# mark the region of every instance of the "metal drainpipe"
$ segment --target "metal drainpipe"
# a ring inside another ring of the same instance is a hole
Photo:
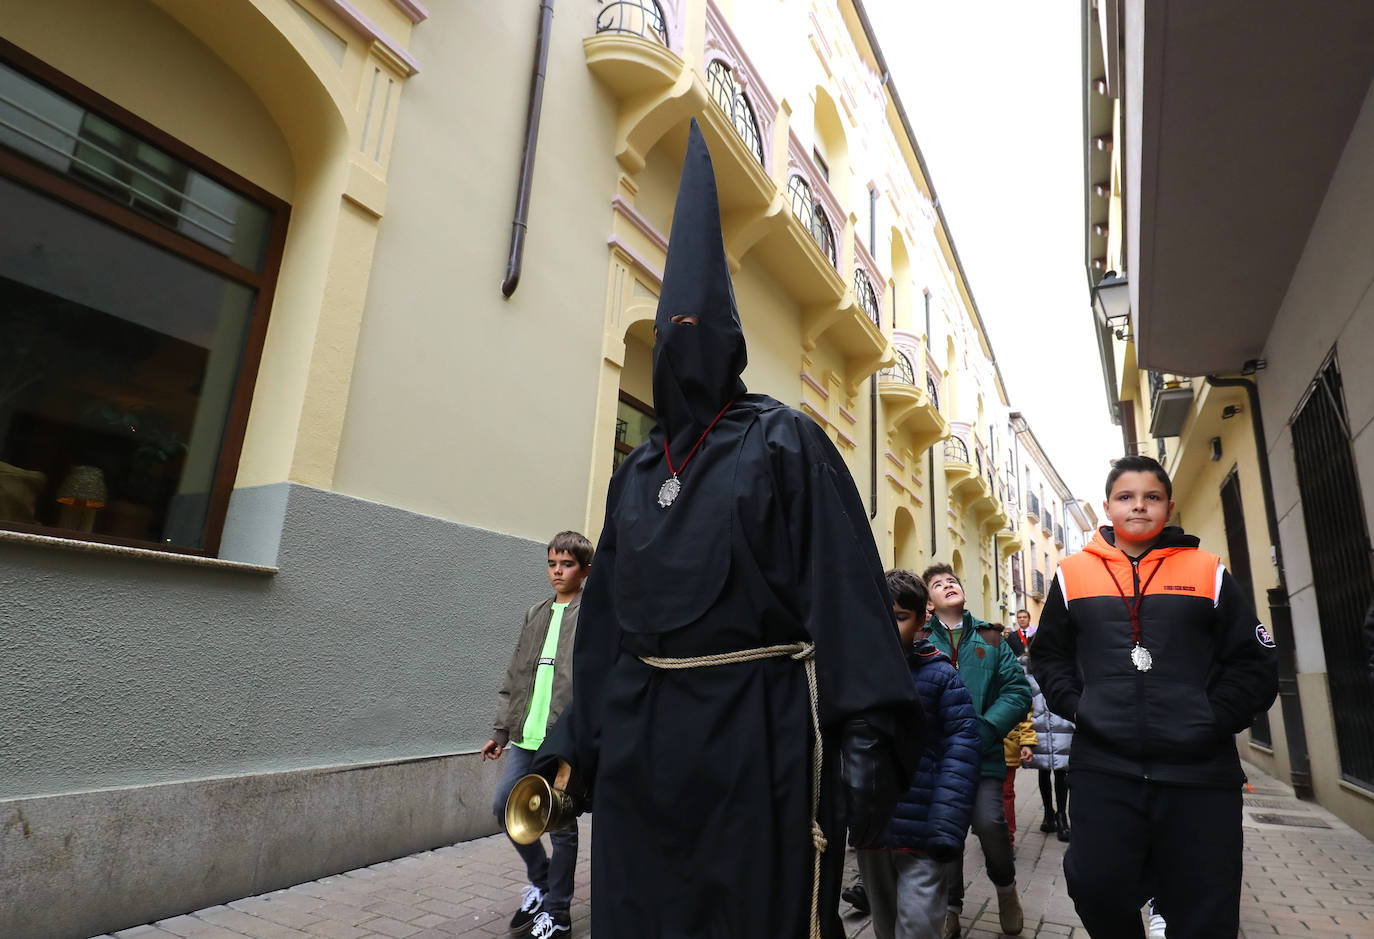
[[[877,387],[878,379],[876,373],[870,377],[871,462],[870,519],[876,519],[878,512],[878,456],[877,433],[878,427],[877,412],[878,392]]]
[[[1247,393],[1257,453],[1268,535],[1271,544],[1278,585],[1267,590],[1271,624],[1277,643],[1280,701],[1289,753],[1291,783],[1297,797],[1305,799],[1314,799],[1311,777],[1309,754],[1297,681],[1294,632],[1281,545],[1259,395],[1256,384],[1247,378],[1219,378],[1208,374],[1206,381],[1210,386],[1243,388]]]
[[[508,299],[517,288],[522,272],[522,264],[536,149],[541,114],[554,0],[541,0],[539,13],[540,17],[536,41],[536,52],[527,113],[527,125],[523,159],[517,188],[515,213],[512,223],[511,244],[506,274],[501,286],[502,295]]]

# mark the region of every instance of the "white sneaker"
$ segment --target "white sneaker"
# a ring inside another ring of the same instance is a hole
[[[1153,897],[1147,904],[1146,908],[1148,913],[1149,921],[1148,935],[1149,939],[1165,939],[1167,926],[1166,922],[1163,916],[1155,912]]]

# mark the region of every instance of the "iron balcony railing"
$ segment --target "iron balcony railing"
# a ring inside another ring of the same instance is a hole
[[[927,380],[926,385],[932,406],[938,411],[940,406],[938,385],[932,376],[927,373]]]
[[[1045,595],[1045,576],[1043,572],[1037,570],[1032,572],[1031,595],[1037,598],[1043,598]]]
[[[956,462],[968,464],[969,460],[968,448],[965,442],[961,439],[957,437],[951,437],[946,439],[944,446],[944,451],[946,462]]]
[[[880,305],[872,285],[866,273],[856,268],[854,275],[854,288],[857,301],[874,325],[881,329],[881,322]],[[914,384],[914,376],[910,383]]]
[[[910,360],[903,351],[897,350],[896,359],[892,367],[883,369],[880,373],[881,378],[893,381],[898,381],[915,387],[914,370]]]
[[[720,60],[713,60],[707,68],[708,84],[714,101],[731,120],[734,129],[762,165],[764,161],[763,147],[757,122],[752,106],[726,64]]]
[[[1040,504],[1038,497],[1035,493],[1027,493],[1027,514],[1038,521],[1041,513]]]
[[[1051,533],[1053,529],[1053,523],[1050,515],[1048,509],[1042,509],[1041,519],[1040,522],[1042,530],[1047,535]]]
[[[611,32],[627,33],[658,41],[665,46],[669,46],[665,17],[657,0],[602,0],[604,6],[597,14],[596,33]]]
[[[1054,539],[1056,544],[1061,547],[1064,545],[1064,530],[1061,524],[1055,524],[1054,529]]]

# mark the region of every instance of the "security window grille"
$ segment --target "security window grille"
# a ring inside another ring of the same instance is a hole
[[[1316,377],[1291,426],[1296,467],[1333,714],[1342,776],[1351,782],[1374,790],[1374,685],[1368,674],[1369,651],[1364,644],[1362,624],[1374,587],[1370,564],[1370,542],[1365,520],[1364,505],[1343,398],[1342,379],[1334,359]]]
[[[660,5],[654,0],[601,0],[603,7],[598,13],[596,23],[596,33],[619,32],[631,34],[654,40],[665,46],[669,45],[665,19]]]
[[[754,112],[745,95],[728,66],[720,60],[715,60],[708,66],[707,75],[709,87],[714,101],[730,119],[735,130],[762,165],[764,161],[763,147]]]
[[[65,537],[202,554],[215,553],[240,451],[286,229],[287,205],[19,51],[0,44],[0,275],[0,527]]]

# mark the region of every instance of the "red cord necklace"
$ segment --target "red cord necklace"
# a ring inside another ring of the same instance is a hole
[[[664,448],[665,458],[671,476],[662,483],[658,493],[657,500],[659,506],[666,509],[673,503],[682,489],[682,485],[679,479],[679,472],[684,471],[687,464],[711,430],[733,403],[733,400],[726,404],[701,434],[680,466],[675,470],[672,464],[668,446],[667,435],[665,434]]]

